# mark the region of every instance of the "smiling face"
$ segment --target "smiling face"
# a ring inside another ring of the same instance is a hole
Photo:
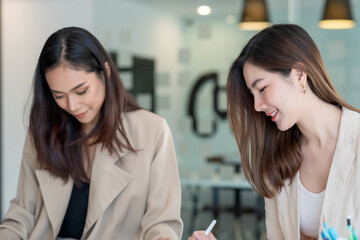
[[[48,85],[58,106],[76,118],[81,123],[85,132],[89,132],[93,129],[97,122],[100,114],[100,110],[104,102],[105,96],[105,86],[104,79],[99,78],[95,72],[89,73],[83,70],[76,70],[68,64],[61,64],[61,65],[53,69],[48,70],[45,75]]]
[[[299,107],[301,103],[301,97],[304,95],[301,87],[300,80],[304,77],[299,71],[292,69],[289,76],[285,77],[278,73],[268,71],[251,63],[246,62],[243,69],[243,73],[247,87],[253,95],[254,99],[254,107],[256,111],[263,112],[276,123],[279,130],[286,131],[299,121],[300,114]]]

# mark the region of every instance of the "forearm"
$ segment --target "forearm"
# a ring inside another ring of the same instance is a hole
[[[3,225],[1,225],[0,228],[0,239],[3,240],[21,240],[21,237],[12,230]]]

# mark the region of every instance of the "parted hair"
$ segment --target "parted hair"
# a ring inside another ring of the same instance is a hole
[[[300,167],[301,161],[300,154],[301,150],[300,141],[301,133],[296,124],[286,131],[280,131],[277,127],[264,113],[258,112],[254,109],[254,98],[246,85],[243,73],[243,68],[246,61],[269,71],[277,73],[285,77],[290,75],[291,69],[295,68],[307,74],[307,82],[312,92],[321,100],[339,107],[343,106],[356,111],[359,111],[347,103],[341,98],[333,85],[325,68],[319,49],[308,33],[300,26],[293,24],[276,24],[265,29],[253,36],[243,49],[240,54],[232,64],[228,75],[227,86],[227,103],[228,119],[240,152],[244,175],[256,191],[264,197],[271,198],[284,186],[285,180],[292,181]]]
[[[52,34],[46,41],[42,50],[35,70],[33,82],[33,96],[31,106],[29,124],[29,130],[36,152],[38,160],[42,168],[47,169],[52,174],[62,179],[66,182],[70,177],[74,179],[75,184],[79,185],[81,180],[89,180],[83,166],[83,157],[82,146],[91,139],[95,139],[91,144],[101,143],[103,148],[107,148],[112,155],[124,149],[135,151],[129,141],[123,125],[123,113],[138,110],[139,106],[135,100],[127,91],[121,81],[115,65],[101,44],[91,33],[84,29],[76,27],[68,27],[59,30]],[[51,92],[45,77],[46,72],[61,65],[66,63],[75,69],[97,74],[99,79],[105,82],[105,99],[100,111],[99,120],[91,132],[85,136],[81,129],[81,123],[75,118],[57,105]],[[109,69],[109,74],[106,70],[106,63]]]

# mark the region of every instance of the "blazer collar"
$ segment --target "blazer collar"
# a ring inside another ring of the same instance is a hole
[[[338,139],[335,150],[332,164],[331,166],[325,193],[323,206],[322,211],[326,218],[328,222],[331,226],[334,220],[332,216],[336,216],[336,212],[339,210],[338,207],[341,199],[344,195],[342,193],[344,189],[346,181],[356,155],[355,148],[356,150],[356,143],[355,138],[358,131],[358,113],[355,112],[343,107]]]
[[[125,148],[122,151],[116,150],[117,154],[111,155],[107,149],[102,147],[102,144],[97,144],[92,169],[87,216],[85,224],[83,236],[90,234],[92,228],[96,222],[113,201],[130,182],[134,176],[122,169],[122,158],[133,153]],[[68,206],[74,182],[71,178],[66,183],[61,179],[52,175],[46,170],[36,170],[36,175],[39,182],[39,186],[44,200],[44,204],[48,214],[51,225],[53,229],[54,239],[59,231]],[[141,150],[142,146],[132,139],[130,120],[123,113],[123,120],[124,130],[127,134],[129,142],[135,150]],[[123,136],[119,135],[121,142],[125,143]]]
[[[129,183],[133,179],[132,175],[121,169],[121,158],[122,158],[131,153],[128,149],[118,153],[120,158],[116,155],[111,155],[107,149],[102,149],[102,144],[97,145],[93,163],[89,195],[88,210],[83,235],[87,233],[111,203]],[[66,183],[63,180],[50,174],[50,172],[46,170],[36,170],[36,174],[41,192],[51,225],[54,234],[53,239],[55,239],[61,227],[68,205],[71,195],[74,181],[71,177]]]
[[[73,181],[71,177],[66,183],[61,179],[50,174],[50,172],[46,170],[36,170],[36,175],[39,183],[40,191],[41,191],[47,213],[53,230],[53,239],[56,239],[56,235],[60,230],[61,225],[66,212],[67,208],[70,198],[73,186]]]
[[[290,185],[290,179],[286,180],[284,186],[284,192],[281,197],[287,199],[282,201],[285,203],[288,203],[283,206],[283,211],[289,214],[285,217],[287,218],[281,220],[283,225],[288,227],[283,228],[287,231],[286,235],[289,236],[296,237],[293,239],[300,239],[300,214],[299,209],[300,211],[299,196],[299,172],[297,172],[293,180]],[[289,199],[293,199],[290,202]],[[289,219],[289,223],[288,220],[284,220]]]
[[[132,180],[133,176],[125,171],[121,167],[121,160],[115,155],[111,155],[107,149],[102,149],[101,144],[98,144],[96,150],[95,156],[92,169],[89,198],[88,209],[85,225],[84,233],[87,233],[113,201],[128,184]],[[132,153],[128,150],[120,153],[121,158],[128,154]]]

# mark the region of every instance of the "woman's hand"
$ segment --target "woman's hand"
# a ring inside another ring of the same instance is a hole
[[[192,236],[187,239],[190,240],[216,240],[216,239],[212,233],[210,231],[209,235],[205,235],[205,231],[197,231],[193,232]]]

